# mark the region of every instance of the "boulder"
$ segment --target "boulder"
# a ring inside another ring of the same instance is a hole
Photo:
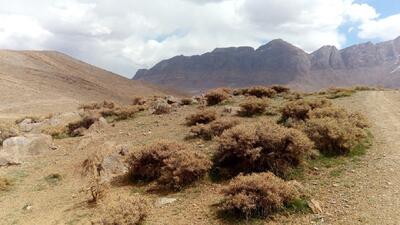
[[[0,150],[0,152],[5,153],[11,156],[18,158],[23,158],[30,155],[37,155],[43,152],[45,152],[51,149],[52,140],[51,136],[42,134],[25,134],[27,135],[13,137],[6,139],[3,143],[3,149]]]
[[[113,178],[124,174],[128,172],[128,167],[121,156],[118,154],[112,154],[103,158],[103,159],[100,165],[100,178],[102,182],[108,182],[112,181]]]
[[[8,166],[19,165],[21,164],[21,161],[20,160],[16,158],[11,156],[11,155],[4,153],[0,153],[0,167]]]

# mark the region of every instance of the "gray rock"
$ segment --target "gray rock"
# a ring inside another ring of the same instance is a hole
[[[175,198],[162,197],[158,199],[157,199],[155,203],[155,206],[159,207],[170,204],[174,203],[174,202],[178,200]]]
[[[0,167],[4,167],[16,165],[20,165],[22,162],[16,158],[4,153],[3,153],[1,154],[0,155]]]
[[[0,152],[8,154],[11,156],[19,158],[23,158],[30,155],[36,155],[46,151],[50,150],[51,144],[52,144],[52,140],[51,136],[42,134],[27,134],[23,136],[12,137],[7,139],[3,143],[3,148]]]

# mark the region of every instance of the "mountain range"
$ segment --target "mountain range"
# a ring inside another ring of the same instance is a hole
[[[177,56],[160,62],[150,69],[139,69],[133,79],[144,81],[192,92],[197,92],[221,86],[238,87],[257,85],[284,84],[299,89],[317,89],[334,86],[369,85],[391,87],[400,87],[400,36],[397,39],[375,44],[369,42],[351,46],[340,50],[333,46],[324,46],[314,52],[309,53],[281,39],[274,40],[256,49],[248,47],[217,48],[211,52],[200,55],[190,56]]]

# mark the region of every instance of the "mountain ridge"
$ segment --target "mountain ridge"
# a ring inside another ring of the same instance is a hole
[[[188,56],[182,55],[163,60],[151,68],[138,70],[133,79],[147,81],[153,83],[194,92],[201,91],[220,86],[229,86],[236,87],[254,85],[284,84],[302,89],[318,89],[333,85],[345,86],[350,85],[379,85],[391,87],[400,87],[400,79],[386,76],[400,71],[399,65],[400,49],[400,36],[396,39],[375,44],[369,42],[357,44],[340,50],[333,46],[326,45],[313,52],[309,53],[281,39],[276,39],[256,49],[245,46],[239,47],[217,48],[212,51],[200,55]]]

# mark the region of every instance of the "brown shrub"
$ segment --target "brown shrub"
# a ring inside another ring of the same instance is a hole
[[[214,162],[214,172],[222,178],[226,176],[229,178],[242,172],[246,173],[257,172],[271,171],[279,175],[285,175],[290,169],[299,165],[308,154],[313,147],[312,143],[305,134],[298,130],[284,127],[268,121],[261,121],[261,122],[238,125],[224,132],[219,139],[219,145],[213,160]]]
[[[232,213],[237,216],[248,218],[252,216],[260,216],[264,217],[283,208],[299,198],[299,194],[295,187],[269,172],[266,173],[254,174],[246,176],[240,175],[230,182],[228,186],[222,190],[225,197],[220,209]]]
[[[283,93],[287,93],[290,92],[290,88],[280,85],[273,85],[275,86],[271,86],[271,89],[275,91],[275,92],[279,94]]]
[[[297,120],[301,120],[303,121],[307,119],[308,119],[308,113],[312,110],[318,108],[326,107],[331,105],[332,104],[330,101],[323,99],[314,99],[308,100],[300,99],[302,100],[298,100],[287,103],[281,110],[282,115],[281,120],[281,122],[285,122],[289,119]]]
[[[42,128],[41,132],[45,134],[49,135],[56,139],[60,139],[68,137],[68,135],[67,128],[65,126],[61,125],[56,125],[58,126],[49,126]]]
[[[354,89],[348,88],[330,88],[326,91],[327,97],[327,98],[332,99],[334,99],[344,97],[348,97],[352,95],[356,92]]]
[[[210,106],[219,104],[224,101],[228,99],[229,97],[229,93],[227,93],[227,91],[223,89],[214,89],[216,90],[212,90],[206,93],[205,97],[206,99],[207,105]]]
[[[156,181],[161,188],[176,190],[178,190],[198,180],[206,174],[211,165],[210,161],[203,155],[195,152],[184,145],[174,142],[158,142],[154,144],[144,148],[138,157],[133,156],[131,161],[130,176],[133,180]]]
[[[326,154],[333,155],[349,154],[357,145],[361,143],[366,136],[366,133],[364,129],[368,127],[368,122],[361,114],[355,113],[348,113],[345,109],[332,107],[328,107],[326,108],[316,109],[310,112],[309,115],[310,119],[305,124],[304,130],[320,151]]]
[[[84,110],[85,111],[89,111],[98,110],[104,108],[111,109],[115,107],[115,104],[112,102],[106,101],[104,101],[100,103],[90,103],[81,105],[79,108]]]
[[[13,184],[12,184],[11,180],[10,180],[6,178],[1,178],[0,176],[0,191],[8,191]]]
[[[255,86],[257,87],[253,87],[249,88],[245,94],[253,96],[260,98],[262,98],[266,97],[270,98],[274,97],[277,93],[275,90],[267,87],[259,86]]]
[[[140,111],[140,108],[137,106],[127,106],[123,107],[118,107],[110,109],[105,109],[100,112],[101,116],[106,117],[104,118],[110,119],[116,121],[125,120],[134,117],[136,113]]]
[[[268,105],[267,100],[254,97],[249,97],[242,103],[240,105],[241,108],[239,112],[238,111],[239,115],[244,116],[250,117],[255,115],[259,115],[265,112]]]
[[[72,137],[81,136],[83,135],[83,131],[84,131],[90,128],[98,119],[97,117],[90,116],[86,116],[81,119],[81,120],[67,124],[67,134]]]
[[[167,102],[161,101],[159,100],[154,103],[152,109],[153,107],[153,114],[159,115],[166,114],[170,113],[172,111],[172,107]]]
[[[106,204],[101,207],[100,214],[102,218],[100,221],[93,222],[92,224],[99,225],[138,225],[142,223],[149,213],[150,205],[147,199],[139,196],[133,196],[125,197],[119,196],[115,198],[110,200]]]
[[[193,99],[191,98],[183,98],[182,100],[181,98],[181,103],[179,104],[184,105],[192,105],[193,103]]]
[[[203,125],[205,124],[199,124],[196,126],[192,127],[191,132],[192,136],[197,137],[203,138],[205,140],[210,140],[221,135],[224,131],[233,127],[239,124],[239,121],[234,119],[228,118],[222,118],[212,122],[209,124]]]
[[[217,118],[217,114],[215,110],[202,110],[198,112],[187,117],[186,118],[186,124],[189,126],[193,126],[199,124],[207,124],[213,121]]]
[[[132,101],[132,105],[145,105],[147,101],[142,97],[135,97]]]

